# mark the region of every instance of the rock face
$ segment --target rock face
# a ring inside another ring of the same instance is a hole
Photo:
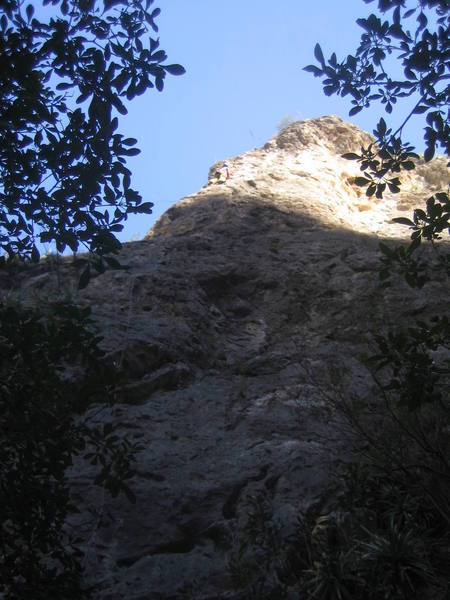
[[[144,446],[138,457],[138,474],[132,483],[138,503],[102,498],[98,490],[89,487],[88,473],[73,469],[74,499],[82,506],[95,506],[111,517],[104,526],[90,523],[86,529],[88,582],[99,584],[98,599],[150,600],[191,597],[202,599],[226,598],[231,586],[223,540],[231,540],[247,518],[247,495],[265,492],[272,500],[275,515],[288,530],[299,508],[330,501],[337,485],[332,476],[332,463],[345,452],[339,433],[328,421],[327,398],[331,382],[363,401],[373,393],[373,383],[358,359],[369,347],[371,333],[442,309],[447,300],[445,286],[434,282],[417,293],[401,282],[383,289],[378,277],[380,238],[401,238],[408,230],[389,221],[420,203],[445,182],[445,160],[437,160],[405,175],[401,193],[372,201],[353,182],[359,172],[357,164],[340,158],[343,152],[358,151],[371,137],[334,116],[291,124],[263,147],[228,160],[231,177],[225,184],[210,184],[170,208],[141,242],[126,244],[119,260],[130,268],[99,275],[79,297],[91,305],[110,355],[128,376],[114,418],[124,432]],[[44,264],[36,275],[16,284],[31,289],[53,285]],[[192,589],[192,596],[183,595],[182,590]]]

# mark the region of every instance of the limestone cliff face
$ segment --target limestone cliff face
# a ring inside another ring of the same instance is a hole
[[[261,211],[274,209],[283,214],[285,223],[292,217],[301,215],[304,220],[314,221],[323,228],[338,228],[372,236],[398,237],[406,234],[404,227],[390,224],[390,220],[401,212],[413,209],[433,192],[447,186],[448,176],[445,157],[440,157],[431,164],[419,163],[415,171],[402,173],[402,186],[400,194],[385,193],[383,200],[366,197],[365,190],[354,184],[354,176],[361,176],[358,163],[341,158],[345,152],[356,152],[374,140],[370,135],[336,117],[324,117],[290,124],[261,148],[227,160],[232,178],[222,185],[207,185],[197,193],[187,197],[166,212],[148,235],[152,237],[159,235],[177,235],[203,231],[223,225],[232,228],[235,222],[252,217],[257,206]],[[213,165],[210,171],[210,181],[217,166]]]
[[[81,505],[104,506],[101,513],[112,517],[104,527],[86,526],[89,580],[100,585],[99,599],[153,600],[183,597],[180,590],[192,584],[195,599],[229,598],[230,582],[221,540],[232,537],[246,519],[246,495],[264,491],[271,497],[277,518],[289,529],[297,510],[328,499],[335,486],[328,467],[343,450],[337,432],[329,425],[325,389],[334,373],[347,374],[338,385],[364,402],[373,392],[371,379],[358,359],[368,348],[370,333],[442,309],[448,299],[445,287],[433,282],[417,293],[402,283],[383,289],[378,277],[379,257],[377,249],[379,238],[399,238],[409,232],[389,221],[425,199],[445,181],[445,160],[437,160],[406,175],[401,194],[387,196],[381,201],[368,200],[353,179],[359,172],[357,164],[340,158],[343,152],[357,151],[371,138],[365,133],[334,116],[291,124],[263,147],[228,160],[232,178],[223,184],[210,184],[179,202],[158,221],[144,241],[126,244],[120,258],[129,270],[108,272],[94,279],[79,299],[91,304],[111,357],[128,376],[114,418],[123,430],[146,447],[138,458],[138,475],[132,484],[137,496],[137,505],[101,498],[97,490],[89,487],[85,471],[73,470],[74,500]],[[43,263],[32,277],[15,284],[29,290],[53,286],[49,270]]]

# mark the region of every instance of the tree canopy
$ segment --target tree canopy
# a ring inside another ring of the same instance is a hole
[[[158,31],[156,19],[161,9],[152,7],[152,0],[44,0],[43,5],[51,9],[51,16],[44,20],[42,5],[38,9],[20,0],[3,0],[1,4],[0,71],[0,247],[9,258],[17,256],[39,260],[39,243],[55,242],[58,253],[69,249],[76,253],[80,246],[99,256],[116,251],[120,246],[115,234],[121,230],[129,213],[151,213],[152,202],[142,202],[141,195],[131,187],[131,174],[126,165],[126,159],[139,153],[135,139],[124,137],[118,130],[118,116],[127,114],[126,102],[152,88],[162,91],[166,74],[179,75],[185,72],[180,64],[166,64],[167,55],[149,33]]]
[[[378,0],[378,9],[384,14],[389,13],[390,19],[384,20],[374,13],[356,21],[363,30],[359,45],[354,53],[339,62],[335,53],[326,61],[320,45],[316,44],[314,52],[318,65],[309,65],[304,69],[323,79],[324,94],[350,96],[352,106],[348,115],[353,116],[373,103],[380,102],[389,116],[405,102],[412,104],[402,116],[400,125],[394,131],[382,117],[373,131],[375,142],[362,149],[360,153],[347,153],[345,157],[359,162],[362,174],[355,182],[366,188],[366,195],[381,198],[386,189],[394,193],[400,192],[400,171],[414,169],[418,155],[413,147],[403,137],[405,125],[412,119],[421,119],[424,128],[425,160],[430,161],[438,149],[450,155],[450,0]],[[412,219],[401,217],[394,220],[411,228],[411,242],[407,250],[402,246],[393,249],[382,243],[380,248],[384,255],[384,267],[380,275],[387,280],[393,265],[399,266],[411,286],[422,287],[429,277],[424,272],[424,264],[413,257],[422,240],[430,241],[437,251],[436,243],[444,231],[450,232],[450,202],[447,190],[443,190],[426,200],[425,208],[416,208]],[[442,252],[438,255],[440,267],[450,275],[450,254]],[[364,0],[368,5],[375,0]],[[399,64],[404,76],[399,75]]]
[[[405,0],[378,0],[378,8],[383,14],[392,11],[391,20],[381,18],[373,14],[355,21],[364,30],[357,51],[339,62],[334,52],[326,62],[320,45],[316,44],[314,53],[319,65],[309,65],[304,69],[319,77],[323,77],[323,88],[326,95],[350,96],[352,107],[348,115],[353,116],[374,102],[380,101],[389,115],[398,101],[412,97],[414,104],[396,131],[388,130],[383,119],[379,121],[375,134],[383,149],[396,159],[392,166],[411,167],[408,157],[411,146],[402,144],[401,135],[406,124],[413,115],[426,115],[424,138],[426,144],[425,157],[429,161],[439,147],[449,155],[450,145],[449,102],[450,96],[449,76],[450,58],[450,25],[448,0],[422,0],[418,3]],[[398,62],[403,70],[403,77],[398,74]],[[375,0],[363,0],[368,4]]]

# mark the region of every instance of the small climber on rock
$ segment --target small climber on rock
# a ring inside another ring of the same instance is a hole
[[[220,170],[220,182],[225,182],[225,181],[230,179],[230,174],[229,167],[228,163],[225,162]]]
[[[230,173],[229,166],[227,162],[225,162],[219,167],[218,167],[214,173],[214,177],[210,180],[210,183],[215,184],[221,184],[225,183],[229,178],[230,180]]]

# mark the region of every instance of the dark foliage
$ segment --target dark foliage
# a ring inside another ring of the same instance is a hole
[[[361,154],[347,153],[344,158],[358,161],[363,175],[356,180],[356,184],[366,187],[366,195],[381,198],[386,189],[393,193],[400,191],[400,171],[414,169],[417,156],[413,147],[402,139],[403,130],[410,119],[424,119],[425,160],[429,161],[440,148],[448,155],[450,150],[450,5],[449,0],[422,0],[418,2],[403,0],[378,0],[378,8],[383,13],[392,13],[390,21],[372,13],[368,18],[356,20],[364,32],[355,54],[339,62],[334,52],[327,62],[318,43],[314,50],[318,65],[309,65],[304,69],[323,79],[324,92],[328,95],[350,96],[353,107],[348,114],[354,115],[375,102],[381,102],[388,114],[405,99],[414,99],[414,105],[394,132],[382,117],[373,132],[376,141],[365,148],[361,148]],[[443,231],[450,231],[450,205],[448,190],[427,199],[427,210],[416,209],[413,220],[397,219],[400,223],[412,226],[412,241],[407,250],[400,248],[390,251],[385,246],[381,248],[385,255],[382,276],[388,278],[392,264],[401,266],[409,284],[420,287],[427,281],[413,255],[423,238],[435,242]],[[439,260],[448,276],[450,270],[450,257],[442,254]],[[402,66],[403,76],[397,74],[393,64]],[[369,4],[375,0],[364,0]]]
[[[132,502],[135,497],[125,482],[133,475],[132,460],[138,448],[116,434],[106,418],[105,425],[96,425],[80,414],[93,403],[107,411],[113,401],[116,376],[114,370],[105,366],[104,355],[98,344],[102,340],[93,331],[88,308],[80,308],[68,301],[58,301],[39,309],[26,308],[12,302],[0,304],[1,333],[0,341],[0,506],[2,521],[0,528],[0,590],[7,599],[44,598],[71,599],[85,597],[81,585],[81,552],[77,544],[77,532],[70,529],[66,520],[68,513],[78,510],[70,502],[67,471],[77,456],[99,467],[94,484],[104,487],[114,496],[123,491]]]
[[[299,515],[295,532],[286,538],[280,534],[281,528],[271,513],[269,499],[264,495],[249,499],[249,523],[230,555],[229,568],[234,587],[241,595],[237,596],[251,600],[280,600],[290,598],[321,600],[419,600],[425,599],[446,600],[450,591],[447,569],[450,539],[447,525],[438,507],[424,500],[423,490],[402,476],[388,477],[382,472],[362,464],[347,468],[343,473],[344,483],[342,499],[333,512],[325,515],[317,507]],[[260,513],[255,515],[255,506]]]
[[[414,115],[426,115],[425,139],[427,147],[425,154],[427,160],[431,159],[436,149],[440,147],[449,153],[450,145],[449,104],[450,88],[447,83],[450,60],[450,21],[448,0],[411,2],[404,0],[390,1],[378,0],[378,6],[382,14],[393,10],[392,20],[383,20],[374,14],[365,19],[358,19],[357,23],[364,30],[357,52],[339,63],[335,53],[326,62],[320,45],[316,45],[315,56],[320,66],[310,65],[304,69],[323,79],[324,94],[351,95],[353,108],[349,111],[350,116],[358,113],[375,101],[380,101],[385,107],[386,112],[391,113],[398,100],[411,97],[418,99],[397,132],[392,133],[381,119],[374,133],[385,153],[380,157],[389,163],[380,165],[379,170],[399,171],[401,167],[410,168],[410,146],[402,144],[400,136],[407,121]],[[403,69],[404,79],[390,73],[386,63],[389,58],[397,58]],[[415,28],[412,33],[407,27],[411,24]],[[375,0],[364,0],[369,4]]]
[[[98,255],[114,252],[121,246],[114,234],[120,231],[129,213],[151,213],[152,202],[142,202],[141,195],[131,187],[131,173],[126,166],[126,158],[138,154],[135,140],[117,133],[118,119],[113,113],[127,114],[125,103],[153,87],[161,92],[166,74],[180,75],[185,71],[179,64],[164,64],[168,56],[159,47],[159,41],[148,36],[149,30],[158,31],[155,20],[161,9],[150,9],[153,0],[76,0],[44,0],[43,5],[52,5],[52,15],[46,22],[40,19],[42,8],[14,0],[3,0],[1,4],[0,71],[0,246],[10,258],[16,256],[39,259],[38,243],[55,242],[57,251],[62,252],[68,247],[75,253],[81,246]]]

